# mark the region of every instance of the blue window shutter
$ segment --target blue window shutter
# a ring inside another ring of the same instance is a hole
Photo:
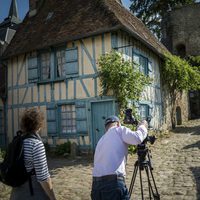
[[[86,103],[84,102],[77,102],[76,105],[76,117],[77,133],[80,134],[86,134],[88,131],[87,121],[86,110]]]
[[[77,61],[78,57],[78,49],[77,48],[74,48],[70,49],[66,49],[66,60],[69,61]]]
[[[37,56],[32,56],[28,58],[28,82],[33,83],[33,82],[37,82],[39,78],[38,67],[38,61]]]
[[[111,36],[111,45],[113,49],[116,49],[118,46],[118,38],[117,33],[112,33]]]
[[[69,63],[66,63],[66,75],[73,74],[77,74],[78,72],[78,66],[77,62],[73,62]]]
[[[77,47],[75,48],[66,49],[66,62],[65,69],[66,75],[77,74],[78,74],[78,49]]]
[[[48,105],[47,106],[47,125],[48,135],[53,136],[58,134],[57,127],[57,108],[55,104],[51,103]]]

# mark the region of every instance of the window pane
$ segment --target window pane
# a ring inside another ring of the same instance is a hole
[[[61,132],[62,134],[69,133],[75,133],[76,131],[76,120],[75,105],[62,105],[61,108]]]
[[[56,59],[57,73],[57,77],[64,77],[65,75],[65,67],[66,63],[65,54],[65,50],[58,50],[56,53]]]
[[[46,53],[42,53],[41,56],[41,79],[44,80],[50,79],[50,53],[48,52]]]
[[[140,56],[140,71],[144,73],[145,74],[147,74],[148,70],[148,67],[147,58],[146,58],[142,56]]]
[[[140,64],[140,60],[139,62],[140,58],[139,55],[135,54],[134,53],[133,58],[134,62],[139,65]]]
[[[148,116],[148,109],[149,109],[148,105],[140,105],[140,115],[141,119],[146,119]]]
[[[37,68],[37,57],[29,57],[28,62],[28,67],[29,69],[33,68]]]

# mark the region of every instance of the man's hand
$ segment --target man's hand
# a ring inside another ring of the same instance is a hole
[[[145,120],[141,120],[143,121],[139,122],[138,126],[143,125],[147,128],[145,129],[148,129],[148,122]]]

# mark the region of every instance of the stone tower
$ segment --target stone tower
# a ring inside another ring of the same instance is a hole
[[[183,58],[190,56],[200,56],[200,3],[193,4],[174,9],[174,10],[169,13],[168,14],[163,22],[162,34],[163,36],[162,40],[163,44],[167,47],[170,52]],[[200,117],[200,91],[189,91],[188,100],[189,98],[189,118],[193,119]]]
[[[162,34],[163,36],[162,41],[165,46],[174,54],[184,57],[190,55],[197,56],[195,55],[200,55],[200,3],[195,3],[197,4],[193,4],[177,8],[169,13],[166,17],[163,23],[163,30]]]

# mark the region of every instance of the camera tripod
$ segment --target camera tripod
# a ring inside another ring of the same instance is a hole
[[[149,151],[145,144],[140,144],[142,145],[138,145],[137,153],[138,155],[138,160],[135,162],[134,167],[133,175],[131,181],[129,189],[129,194],[131,198],[131,196],[135,182],[138,170],[139,169],[140,186],[141,192],[142,200],[144,200],[143,184],[142,179],[142,171],[144,170],[146,173],[148,185],[149,199],[152,200],[152,199],[156,200],[160,200],[160,196],[157,189],[154,177],[152,172],[153,168],[151,164],[151,161]]]

